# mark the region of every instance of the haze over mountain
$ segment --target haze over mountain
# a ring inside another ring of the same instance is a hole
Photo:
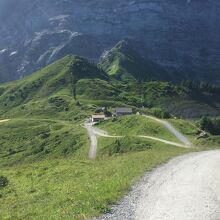
[[[220,4],[218,0],[185,0],[181,1],[177,0],[160,0],[156,1],[144,0],[113,0],[109,1],[97,0],[11,0],[0,0],[0,81],[7,81],[17,79],[38,69],[68,54],[76,54],[90,59],[97,60],[105,51],[110,49],[118,42],[124,39],[129,39],[132,44],[141,56],[150,60],[178,74],[202,80],[206,79],[215,81],[220,80],[220,76],[219,72],[220,68],[220,24]]]

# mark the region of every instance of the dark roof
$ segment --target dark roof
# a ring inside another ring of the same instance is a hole
[[[132,111],[133,113],[132,108],[129,108],[120,107],[116,108],[116,113],[132,113]]]

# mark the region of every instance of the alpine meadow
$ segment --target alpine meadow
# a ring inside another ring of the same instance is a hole
[[[193,1],[160,0],[156,1],[142,0],[128,1],[74,0],[33,0],[0,0],[0,167],[0,219],[27,220],[89,219],[98,220],[135,220],[162,219],[195,220],[199,219],[214,220],[220,219],[220,209],[218,205],[220,177],[218,171],[220,156],[220,70],[219,61],[220,5],[217,0],[203,1]]]

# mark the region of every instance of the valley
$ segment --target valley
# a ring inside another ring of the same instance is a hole
[[[219,192],[220,106],[220,5],[219,0],[110,0],[0,0],[0,220],[108,220],[201,220],[220,220]]]
[[[68,56],[23,79],[0,85],[0,148],[0,176],[8,179],[7,186],[0,187],[0,219],[60,219],[81,219],[92,218],[110,210],[111,206],[130,190],[132,185],[137,182],[144,173],[176,156],[192,152],[220,148],[219,136],[210,134],[202,139],[197,139],[200,133],[197,119],[180,119],[163,106],[163,101],[176,99],[182,100],[182,96],[188,100],[195,99],[190,95],[192,90],[197,91],[198,97],[212,97],[211,103],[203,101],[197,103],[202,106],[207,106],[213,111],[207,112],[212,116],[218,113],[218,91],[213,88],[208,93],[197,87],[193,88],[182,85],[159,81],[140,82],[135,80],[126,83],[122,80],[111,76],[100,67],[78,56]],[[86,120],[93,114],[102,114],[101,108],[106,107],[107,112],[114,113],[114,109],[119,106],[130,107],[134,111],[133,115],[111,118],[94,126],[96,139],[96,154],[90,153],[90,141],[87,131],[83,126]],[[186,148],[180,146],[186,146],[179,140],[180,133],[194,145]],[[193,111],[194,105],[186,106]],[[101,135],[97,135],[102,130],[107,131]],[[166,127],[163,120],[167,120]],[[144,117],[140,113],[149,116]],[[178,135],[174,131],[178,130]]]

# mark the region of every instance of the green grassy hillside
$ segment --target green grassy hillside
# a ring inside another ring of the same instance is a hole
[[[210,91],[202,89],[198,87],[192,88],[187,85],[173,84],[169,82],[153,81],[147,82],[130,82],[120,87],[123,88],[118,97],[120,99],[127,103],[141,108],[143,104],[147,109],[156,108],[161,108],[166,111],[167,111],[176,116],[186,118],[198,118],[204,115],[209,115],[218,116],[220,109],[220,89],[216,90],[214,89]]]
[[[97,126],[107,131],[110,135],[119,136],[130,136],[143,135],[162,138],[167,140],[174,141],[178,142],[178,139],[168,131],[165,128],[161,123],[157,122],[154,120],[141,116],[137,116],[133,115],[135,116],[127,116],[119,118],[115,120],[107,121],[101,123]]]
[[[8,117],[38,116],[46,115],[44,117],[50,117],[50,115],[61,118],[80,118],[86,108],[91,111],[93,104],[100,106],[115,106],[128,105],[139,109],[143,105],[148,108],[158,107],[170,112],[175,115],[186,117],[199,117],[205,114],[217,115],[220,108],[220,98],[218,89],[215,93],[213,91],[205,92],[199,88],[195,89],[182,85],[175,85],[168,82],[154,81],[144,82],[130,81],[126,83],[115,79],[108,75],[94,64],[80,57],[74,56],[67,56],[62,59],[35,73],[30,76],[18,81],[0,85],[0,115]],[[81,102],[84,106],[79,106]]]
[[[71,155],[78,154],[81,150],[87,143],[87,135],[84,129],[80,125],[79,123],[58,120],[25,118],[17,118],[0,124],[0,144],[1,148],[0,155],[0,166],[12,165],[16,164],[25,163],[42,160],[46,158],[54,158],[67,157]]]
[[[99,65],[110,75],[118,79],[127,81],[128,80],[140,80],[144,81],[149,80],[172,80],[171,76],[160,66],[152,61],[143,59],[139,54],[132,49],[127,41],[120,41],[117,45],[106,54],[101,60]]]
[[[162,107],[166,110],[173,103],[179,103],[183,100],[195,100],[200,97],[197,102],[203,107],[206,102],[210,109],[218,111],[216,94],[199,90],[195,98],[191,89],[185,86],[175,85],[165,82],[153,81],[142,83],[136,81],[127,83],[118,80],[108,75],[94,64],[82,58],[74,56],[67,56],[30,76],[18,81],[0,85],[0,219],[82,219],[87,219],[109,210],[109,207],[120,199],[140,177],[145,172],[175,156],[199,149],[209,149],[220,145],[218,137],[211,136],[194,142],[203,148],[183,149],[166,145],[155,141],[150,141],[133,136],[138,135],[149,135],[173,141],[177,140],[162,125],[152,120],[135,116],[122,117],[115,121],[102,122],[99,126],[107,130],[111,134],[127,136],[120,139],[98,138],[98,158],[93,161],[88,160],[89,141],[86,129],[82,126],[84,121],[98,108],[108,106],[110,111],[117,106],[130,106],[136,111],[144,111],[152,114]],[[186,120],[170,119],[171,123],[193,140],[195,139],[197,128]],[[2,123],[1,119],[11,119]],[[164,103],[169,103],[168,107],[164,107]],[[146,108],[144,110],[140,108],[144,104]],[[2,185],[1,180],[7,180]],[[213,98],[208,103],[209,97]]]
[[[70,56],[64,58],[33,74],[32,75],[21,80],[6,84],[0,85],[0,99],[1,105],[0,110],[0,114],[8,113],[15,114],[19,113],[24,114],[26,113],[26,108],[29,108],[29,112],[34,112],[36,107],[38,111],[43,105],[44,107],[45,115],[48,107],[48,111],[50,111],[51,107],[56,107],[58,111],[64,110],[68,111],[70,107],[74,105],[74,101],[76,101],[77,97],[76,91],[77,89],[77,83],[84,79],[92,79],[98,78],[102,83],[102,80],[108,80],[108,76],[101,70],[98,69],[95,65],[91,64],[86,60],[82,58]],[[13,108],[17,109],[12,112]],[[101,87],[105,85],[100,85]]]
[[[99,214],[108,211],[111,205],[115,203],[123,194],[129,190],[131,185],[136,182],[143,173],[174,156],[188,152],[184,149],[160,145],[150,149],[143,150],[140,152],[134,152],[112,157],[107,156],[103,156],[95,161],[83,160],[76,157],[62,158],[42,160],[39,162],[28,163],[9,167],[0,167],[0,174],[8,178],[9,182],[8,186],[0,190],[0,197],[1,202],[0,207],[0,219],[20,219],[24,220],[33,219],[74,219],[79,220],[88,218]]]

